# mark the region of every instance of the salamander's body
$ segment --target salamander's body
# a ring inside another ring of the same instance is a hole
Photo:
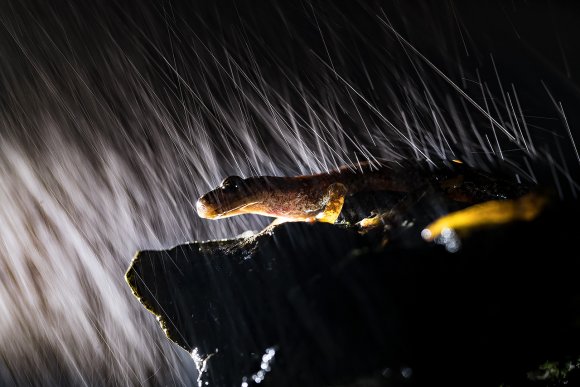
[[[258,214],[277,218],[276,223],[287,221],[316,221],[334,223],[339,216],[346,197],[362,192],[385,191],[423,193],[429,186],[453,200],[472,203],[489,202],[444,217],[424,229],[424,237],[430,240],[436,238],[444,228],[465,228],[469,226],[477,227],[481,224],[492,224],[535,217],[547,202],[542,197],[527,195],[516,201],[503,200],[522,196],[530,190],[529,186],[491,177],[468,167],[456,160],[452,163],[442,162],[442,168],[428,168],[424,165],[392,162],[383,163],[379,166],[372,166],[368,163],[345,166],[327,173],[292,177],[259,176],[245,179],[235,176],[227,177],[219,187],[204,195],[197,202],[197,212],[202,218],[218,219],[243,214]],[[377,219],[369,218],[359,222],[362,227],[372,226]]]
[[[279,218],[286,221],[318,221],[334,223],[340,213],[345,197],[361,192],[370,191],[409,191],[416,187],[422,179],[417,171],[393,162],[379,166],[372,166],[366,163],[343,167],[328,173],[290,177],[259,176],[243,179],[236,176],[227,177],[219,187],[201,197],[197,203],[198,214],[203,218],[216,219],[243,214],[257,214]]]

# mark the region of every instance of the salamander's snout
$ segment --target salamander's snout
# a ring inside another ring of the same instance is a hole
[[[220,219],[244,213],[243,208],[247,206],[252,197],[250,191],[247,190],[243,179],[236,176],[231,176],[223,180],[220,186],[200,197],[196,203],[196,209],[198,214],[201,218],[212,219]]]
[[[199,198],[196,203],[196,209],[198,214],[201,218],[212,219],[216,217],[215,205],[212,202],[211,198],[206,194]]]

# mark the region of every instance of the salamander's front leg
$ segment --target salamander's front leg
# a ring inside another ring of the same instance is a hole
[[[334,183],[328,187],[327,195],[325,198],[326,203],[323,211],[319,213],[316,217],[317,220],[321,222],[331,223],[335,223],[337,219],[341,212],[347,192],[347,188],[344,184],[338,183]]]

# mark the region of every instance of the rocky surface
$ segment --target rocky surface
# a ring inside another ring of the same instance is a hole
[[[394,196],[388,200],[404,204],[405,211],[393,215],[393,226],[361,235],[354,227],[323,224],[288,223],[256,236],[231,240],[187,243],[165,251],[141,251],[134,257],[126,278],[136,296],[159,320],[168,337],[191,353],[205,369],[199,382],[215,386],[234,386],[260,384],[270,386],[368,386],[435,385],[538,386],[580,383],[577,361],[580,357],[580,257],[577,252],[580,208],[577,203],[555,203],[536,220],[476,231],[461,240],[458,252],[451,253],[443,246],[422,241],[419,232],[427,223],[457,205],[422,197],[411,205]]]

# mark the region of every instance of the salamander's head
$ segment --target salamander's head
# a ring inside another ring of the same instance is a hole
[[[196,206],[198,215],[203,218],[214,219],[218,219],[241,214],[248,213],[248,207],[259,202],[258,197],[259,190],[256,189],[256,178],[250,178],[246,179],[236,176],[230,176],[223,180],[219,187],[207,193],[198,199]]]

